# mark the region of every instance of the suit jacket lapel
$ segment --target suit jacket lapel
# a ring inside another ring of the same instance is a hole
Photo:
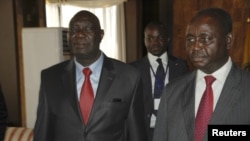
[[[152,99],[149,101],[150,100],[145,100],[149,102],[148,104],[147,102],[145,106],[150,105],[151,110],[153,110],[153,107],[154,103],[153,105],[154,101],[153,103],[152,89],[153,89],[151,84],[151,80],[152,82],[150,75],[151,77],[150,70],[150,65],[149,61],[147,57],[144,57],[142,61],[143,63],[142,70],[144,70],[142,74],[143,83],[143,87],[145,87],[142,89],[146,91],[144,91],[146,99]]]
[[[169,56],[168,59],[169,75],[169,81],[170,81],[176,77],[175,73],[176,75],[175,70],[176,69],[174,69],[176,64],[175,63],[173,59]]]
[[[179,76],[180,76],[180,70],[179,65],[180,65],[178,61],[173,56],[169,55],[168,56],[168,60],[169,74],[169,81],[173,80],[174,79]],[[181,73],[183,73],[182,71]]]
[[[82,121],[80,108],[79,107],[77,93],[76,83],[75,68],[74,61],[72,60],[70,60],[68,64],[66,66],[63,73],[62,74],[62,80],[63,88],[65,93],[68,97],[70,101],[70,103],[72,107],[75,111],[76,115],[78,115],[80,121]]]
[[[114,67],[112,61],[108,58],[105,56],[100,78],[99,84],[96,95],[94,102],[93,108],[90,116],[89,123],[90,125],[95,115],[97,110],[99,110],[98,107],[103,103],[103,99],[105,99],[105,98],[108,93],[108,91],[114,80],[116,76],[115,72],[112,71],[114,71]]]
[[[231,70],[230,73],[229,73],[224,85],[220,96],[214,111],[210,124],[215,124],[220,122],[221,121],[225,121],[225,118],[227,118],[228,114],[232,108],[233,108],[236,103],[238,98],[239,98],[241,89],[240,90],[241,86],[238,84],[240,84],[241,74],[237,72],[236,66],[233,65]]]
[[[195,87],[196,71],[193,71],[191,75],[188,80],[186,80],[187,85],[185,89],[181,91],[184,93],[181,96],[183,105],[182,106],[183,111],[184,115],[185,125],[187,133],[188,138],[190,138],[187,140],[193,140],[193,136],[194,132],[193,133],[194,127],[194,122],[195,116],[194,112],[195,94]]]

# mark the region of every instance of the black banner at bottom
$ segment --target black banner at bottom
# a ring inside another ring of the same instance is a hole
[[[250,125],[208,125],[208,141],[217,141],[227,140],[231,139],[239,141],[250,141]]]

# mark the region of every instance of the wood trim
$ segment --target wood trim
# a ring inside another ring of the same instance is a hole
[[[21,41],[22,39],[21,32],[23,25],[23,19],[22,8],[22,4],[21,0],[14,0],[14,7],[15,11],[14,15],[15,19],[15,25],[16,41],[17,55],[18,73],[19,79],[18,79],[20,95],[20,99],[21,121],[21,125],[25,127],[26,125],[25,120],[26,122],[25,111],[26,113],[25,109],[24,86],[23,65],[22,47],[22,43]]]

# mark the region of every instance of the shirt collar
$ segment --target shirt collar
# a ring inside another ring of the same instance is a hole
[[[156,56],[155,56],[149,52],[148,53],[148,58],[151,65],[155,63],[159,64],[156,62],[157,58],[161,58],[162,60],[163,65],[167,65],[168,59],[168,57],[167,52],[164,52],[160,57]]]
[[[104,56],[102,52],[100,56],[95,62],[93,62],[90,66],[86,66],[89,67],[91,69],[92,73],[92,74],[96,74],[100,72],[101,70],[104,58]],[[74,60],[76,67],[76,73],[79,74],[79,73],[82,74],[82,70],[87,67],[82,66],[79,62],[78,63],[76,59],[74,56]]]

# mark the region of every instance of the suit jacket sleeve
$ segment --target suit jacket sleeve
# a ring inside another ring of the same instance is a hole
[[[46,104],[44,91],[46,91],[43,88],[45,84],[44,85],[43,71],[41,74],[41,82],[39,94],[39,102],[37,110],[37,117],[35,126],[34,131],[34,141],[44,141],[49,140],[45,137],[47,137],[46,133],[49,131],[45,130],[48,128],[46,126],[48,125],[47,120],[48,122],[47,116],[48,118],[48,110]]]
[[[142,88],[142,82],[140,78],[137,84],[133,93],[134,93],[134,96],[130,107],[127,124],[128,130],[127,128],[128,134],[128,141],[147,141],[146,128],[145,129],[144,111],[143,97]]]

